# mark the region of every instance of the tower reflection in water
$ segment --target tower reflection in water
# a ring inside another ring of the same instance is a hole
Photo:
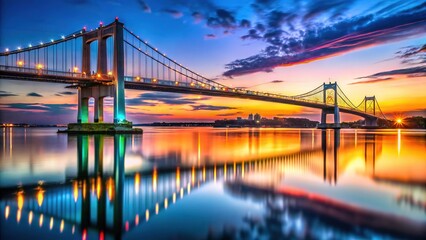
[[[296,222],[300,215],[294,214],[294,210],[303,211],[314,220],[317,215],[325,217],[327,221],[343,221],[341,216],[336,216],[327,212],[315,211],[319,208],[336,207],[332,202],[319,204],[312,200],[307,202],[303,199],[288,195],[283,199],[283,194],[274,195],[274,191],[259,195],[259,189],[244,186],[246,176],[252,174],[278,171],[284,177],[282,169],[293,168],[309,170],[321,176],[326,183],[337,184],[340,171],[339,165],[345,166],[345,157],[339,150],[341,143],[341,132],[335,131],[321,131],[321,146],[318,150],[312,143],[312,149],[290,154],[272,156],[246,161],[188,166],[183,165],[157,168],[125,175],[125,163],[126,141],[129,141],[129,136],[123,135],[108,136],[98,135],[90,136],[84,135],[70,136],[77,139],[77,152],[78,166],[77,177],[62,184],[42,184],[35,187],[21,189],[15,195],[5,194],[0,203],[6,220],[12,220],[16,217],[17,223],[27,218],[29,225],[42,228],[47,227],[52,231],[67,234],[81,234],[83,238],[90,236],[102,239],[109,236],[119,240],[129,231],[158,215],[163,213],[178,201],[208,182],[220,180],[228,182],[227,187],[231,194],[238,196],[254,195],[265,201],[268,210],[267,219],[268,225],[263,227],[272,229],[271,236],[279,237],[297,236],[297,231],[284,235],[286,231],[273,230],[275,223],[282,227],[286,225],[282,220],[273,218],[284,214],[286,218],[294,217]],[[376,147],[376,135],[367,133],[364,140],[364,156],[369,175],[373,176],[376,156],[382,147]],[[104,143],[106,138],[114,141],[113,173],[104,170]],[[93,170],[89,165],[90,152],[94,155]],[[90,141],[94,142],[94,151],[90,151]],[[313,232],[311,237],[319,237]]]

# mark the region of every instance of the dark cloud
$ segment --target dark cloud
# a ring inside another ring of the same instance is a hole
[[[70,109],[76,106],[76,104],[44,104],[36,103],[32,104],[26,103],[10,103],[8,104],[0,104],[0,108],[7,109],[13,109],[18,110],[16,109],[27,111],[34,111],[34,110],[38,111],[49,112],[57,114],[69,113],[68,112],[72,110]]]
[[[0,97],[8,97],[13,96],[17,96],[19,95],[6,91],[0,91]]]
[[[401,63],[411,65],[426,64],[426,44],[419,46],[413,46],[407,47],[397,52],[396,53],[397,57],[401,59]]]
[[[163,12],[170,14],[172,17],[177,18],[181,18],[183,16],[183,12],[179,11],[180,10],[170,9],[164,9]]]
[[[142,9],[143,11],[147,13],[151,13],[151,8],[147,5],[145,1],[141,0],[138,0],[139,5]]]
[[[331,15],[331,19],[341,15],[351,7],[351,5],[355,3],[357,1],[337,0],[328,0],[326,1],[309,1],[307,5],[307,10],[303,18],[306,21],[323,14]]]
[[[35,92],[31,92],[27,94],[27,96],[36,97],[42,97],[44,96]]]
[[[251,23],[250,21],[246,19],[242,19],[240,22],[240,27],[245,28],[249,28],[251,27]]]
[[[195,23],[199,23],[204,19],[203,15],[199,12],[194,12],[190,15],[193,17]]]
[[[76,92],[66,91],[62,92],[57,93],[60,95],[73,95],[78,94]]]
[[[233,116],[244,113],[240,111],[236,112],[228,113],[219,114],[215,115],[218,116],[223,116],[221,117]]]
[[[215,11],[215,15],[211,16],[207,19],[207,26],[214,28],[218,28],[233,29],[237,27],[236,24],[236,19],[233,14],[233,13],[224,9],[218,9]]]
[[[402,76],[400,75],[407,77],[426,77],[426,64],[425,66],[421,66],[409,68],[399,69],[387,71],[376,73],[372,75],[367,76],[358,78],[359,79],[363,79],[367,78],[371,80],[366,80],[368,83],[368,81],[373,82],[378,82],[373,80],[382,80],[382,81],[386,80],[390,80],[392,79],[387,79],[382,77],[387,77],[389,78],[393,76]],[[364,82],[358,82],[354,83],[351,84],[364,83],[366,82]]]
[[[365,84],[375,83],[382,82],[386,81],[395,80],[395,79],[391,77],[388,77],[384,78],[379,78],[366,80],[354,82],[352,83],[350,83],[350,85]]]
[[[216,35],[214,34],[207,34],[203,37],[206,39],[215,39],[216,37]]]
[[[347,18],[342,18],[335,22],[331,22],[327,24],[316,24],[312,22],[304,29],[297,31],[292,31],[292,35],[282,29],[283,25],[288,23],[282,19],[290,18],[289,14],[276,10],[265,13],[267,16],[267,24],[263,37],[255,28],[256,32],[250,30],[243,38],[261,39],[270,45],[259,54],[243,59],[238,59],[226,65],[227,70],[223,75],[228,77],[241,75],[263,71],[270,72],[276,67],[306,63],[342,54],[351,51],[371,46],[398,40],[426,33],[425,27],[426,21],[426,2],[410,8],[406,8],[385,16],[377,17],[374,13]],[[311,19],[328,11],[330,15],[339,15],[335,9],[345,10],[343,1],[331,1],[323,6],[318,6],[324,3],[317,1],[313,1],[313,5],[308,7],[308,12],[305,16],[306,20]]]
[[[205,110],[212,111],[225,110],[230,109],[234,109],[236,108],[225,106],[220,106],[210,105],[203,104],[199,105],[192,105],[193,111]]]

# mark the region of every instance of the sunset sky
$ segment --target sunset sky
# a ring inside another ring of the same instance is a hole
[[[356,105],[366,96],[376,96],[384,113],[390,118],[426,115],[426,1],[412,0],[330,0],[326,1],[306,0],[262,0],[220,1],[196,0],[67,0],[63,1],[49,0],[18,0],[0,2],[0,51],[24,47],[74,32],[84,27],[96,28],[101,20],[106,23],[112,22],[116,16],[130,29],[176,61],[205,76],[232,87],[246,87],[253,90],[292,95],[308,92],[324,82],[337,81],[341,88]],[[250,113],[259,113],[263,116],[302,117],[319,120],[320,114],[319,110],[281,104],[237,99],[126,90],[127,106],[127,119],[136,123],[147,123],[155,121],[208,121],[225,118],[246,117]],[[0,79],[0,122],[49,124],[76,122],[77,96],[75,90],[65,89],[65,85],[48,83],[37,83]],[[106,120],[111,122],[111,100],[106,99],[107,110]],[[342,115],[342,120],[357,120],[354,116]]]

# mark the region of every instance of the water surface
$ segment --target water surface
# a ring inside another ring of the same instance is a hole
[[[313,239],[372,238],[380,239],[425,238],[426,231],[426,132],[419,130],[355,130],[277,129],[153,128],[145,127],[143,135],[83,135],[77,136],[57,134],[55,128],[1,128],[0,196],[0,239],[7,239],[139,239]]]

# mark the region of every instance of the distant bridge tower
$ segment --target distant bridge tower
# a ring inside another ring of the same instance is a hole
[[[340,128],[340,113],[337,98],[338,100],[337,89],[337,82],[333,83],[329,82],[331,83],[326,84],[325,82],[323,85],[323,99],[324,107],[322,108],[321,117],[321,122],[318,127],[321,128],[325,128],[329,127],[336,128]],[[327,115],[329,114],[333,114],[334,116],[334,122],[335,123],[330,126],[327,125]]]
[[[90,44],[96,41],[98,46],[97,61],[97,71],[94,77],[101,77],[105,78],[107,76],[114,78],[113,84],[111,85],[78,86],[78,112],[77,123],[88,123],[88,101],[92,96],[94,99],[94,122],[103,122],[103,101],[104,97],[110,96],[114,98],[114,123],[118,123],[126,120],[125,107],[124,78],[124,51],[123,24],[116,19],[114,22],[106,26],[101,25],[96,30],[89,32],[83,32],[82,63],[82,74],[91,75],[90,69],[91,63]],[[111,37],[113,38],[113,48],[112,71],[108,73],[107,64],[107,45],[106,40]]]
[[[376,100],[375,96],[370,96],[372,97],[365,96],[364,101],[364,105],[365,113],[367,113],[371,114],[375,116],[376,114]],[[366,117],[365,120],[365,126],[372,127],[377,127],[378,125],[378,118],[376,117]]]

